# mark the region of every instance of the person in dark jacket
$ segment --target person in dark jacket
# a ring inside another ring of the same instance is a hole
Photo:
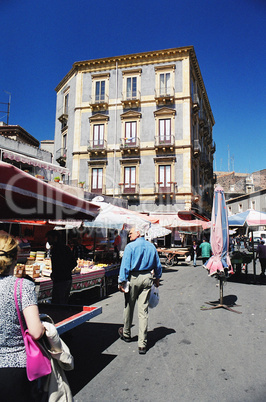
[[[46,234],[47,240],[51,247],[51,257],[52,269],[51,278],[53,282],[52,299],[52,303],[59,304],[67,304],[70,293],[72,282],[72,270],[77,266],[77,261],[69,247],[62,242],[61,237],[59,232],[55,230],[51,230]]]

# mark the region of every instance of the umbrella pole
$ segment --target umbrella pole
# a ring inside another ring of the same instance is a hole
[[[220,295],[220,304],[223,305],[223,281],[220,277],[219,279]]]
[[[251,230],[252,245],[253,261],[253,269],[254,279],[254,283],[256,283],[256,263],[255,258],[254,243],[253,230]]]
[[[220,297],[219,301],[215,302],[216,301],[204,302],[212,306],[208,308],[204,306],[201,307],[201,310],[210,310],[219,308],[223,308],[235,313],[242,314],[242,312],[237,311],[231,308],[231,307],[236,306],[238,307],[240,305],[232,304],[234,305],[229,305],[223,304],[223,285],[224,279],[223,277],[219,277],[219,281],[220,289],[219,288],[220,293]]]

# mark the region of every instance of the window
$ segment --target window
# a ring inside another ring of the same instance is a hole
[[[141,130],[140,122],[141,118],[141,113],[131,110],[128,111],[120,115],[121,121],[121,146],[122,152],[128,152],[133,146],[135,149],[139,149],[140,145],[140,141],[139,134]]]
[[[162,103],[169,102],[171,103],[174,102],[174,97],[175,89],[174,91],[175,73],[175,68],[176,68],[175,64],[171,64],[173,65],[163,65],[155,66],[155,94],[156,102]]]
[[[176,110],[166,107],[162,107],[164,108],[159,109],[154,112],[155,122],[155,146],[163,147],[164,145],[168,144],[168,146],[173,146],[175,143],[175,137],[173,133],[175,132],[175,118]]]
[[[107,144],[106,140],[108,133],[108,124],[109,116],[104,114],[98,113],[96,114],[95,114],[89,118],[90,124],[90,132],[88,142],[88,147],[90,151],[95,152],[93,151],[98,152],[99,148],[100,148],[103,153],[106,149]]]
[[[67,134],[65,133],[62,137],[62,147],[65,152],[66,152],[67,146]]]
[[[68,116],[68,112],[69,98],[69,93],[67,93],[64,98],[64,114],[67,114]]]
[[[171,140],[171,119],[160,119],[159,122],[159,139],[160,143],[169,143]]]
[[[104,145],[104,124],[95,124],[93,127],[93,147],[103,147]]]
[[[169,165],[160,165],[159,168],[159,188],[161,191],[165,191],[170,190],[171,184],[171,166]]]
[[[137,77],[127,77],[126,88],[126,95],[127,99],[136,99],[137,95]]]
[[[92,178],[91,187],[91,191],[95,193],[102,193],[103,185],[103,168],[92,168]]]
[[[136,167],[125,167],[124,170],[124,188],[125,192],[129,193],[131,192],[135,192],[136,184]]]
[[[129,144],[134,145],[136,144],[137,130],[137,122],[135,121],[125,122],[125,144]]]
[[[105,81],[96,81],[95,84],[95,101],[100,103],[105,101]]]
[[[121,101],[124,108],[127,108],[138,107],[140,103],[141,76],[142,70],[140,69],[128,69],[122,71],[123,78],[122,89],[122,97]]]
[[[92,89],[90,105],[91,106],[93,111],[104,109],[105,111],[108,107],[109,101],[109,83],[110,73],[106,73],[102,74],[93,74],[91,75],[92,81]]]
[[[170,95],[171,93],[170,77],[170,73],[161,73],[160,76],[160,95]]]
[[[239,204],[238,206],[239,212],[243,212],[243,208],[242,204]]]

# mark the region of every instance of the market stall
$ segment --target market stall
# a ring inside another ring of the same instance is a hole
[[[100,298],[103,295],[105,287],[105,272],[104,268],[98,268],[97,267],[90,269],[87,273],[72,274],[72,285],[70,294],[83,291],[84,290],[88,290],[95,287],[99,287],[100,293]],[[51,279],[43,277],[35,278],[36,287],[36,291],[38,298],[39,303],[44,301],[51,300],[52,294],[53,283]]]
[[[41,303],[38,305],[40,314],[45,314],[51,317],[56,327],[59,334],[60,335],[76,327],[98,315],[102,313],[102,308],[95,306],[82,306],[60,305],[55,305],[47,303]]]
[[[251,231],[251,252],[245,249],[241,249],[236,252],[234,252],[231,258],[234,265],[234,268],[238,274],[242,272],[243,267],[245,264],[245,273],[248,274],[248,265],[253,259],[253,270],[254,280],[256,283],[256,259],[254,245],[253,236],[253,232],[255,228],[262,227],[266,225],[266,213],[260,212],[252,209],[248,209],[247,211],[229,216],[228,221],[229,227],[241,229],[246,232]]]
[[[94,204],[69,193],[56,188],[53,186],[22,171],[14,166],[0,161],[0,220],[5,219],[36,219],[81,219],[92,220],[97,216],[99,207]]]

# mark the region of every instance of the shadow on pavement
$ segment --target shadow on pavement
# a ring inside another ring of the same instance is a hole
[[[235,295],[225,295],[227,296],[223,296],[223,304],[229,306],[237,306],[236,302],[237,300],[237,296]],[[218,301],[210,301],[210,303],[215,304],[219,304],[220,300],[216,300]]]
[[[169,268],[167,267],[163,267],[163,274],[168,273],[174,272],[178,272],[178,269]]]
[[[74,358],[75,367],[73,371],[65,372],[73,395],[77,394],[81,389],[85,386],[117,356],[115,355],[101,353],[104,351],[119,338],[117,332],[120,325],[116,324],[96,323],[87,322],[62,335],[62,338],[69,348]]]
[[[158,341],[160,341],[168,335],[175,333],[177,332],[174,329],[161,326],[161,327],[154,328],[152,331],[148,331],[148,350],[152,348]]]
[[[245,284],[264,285],[266,285],[266,278],[259,275],[254,276],[254,274],[252,273],[248,274],[242,273],[240,274],[235,274],[231,276],[228,279],[229,282],[241,283]]]

